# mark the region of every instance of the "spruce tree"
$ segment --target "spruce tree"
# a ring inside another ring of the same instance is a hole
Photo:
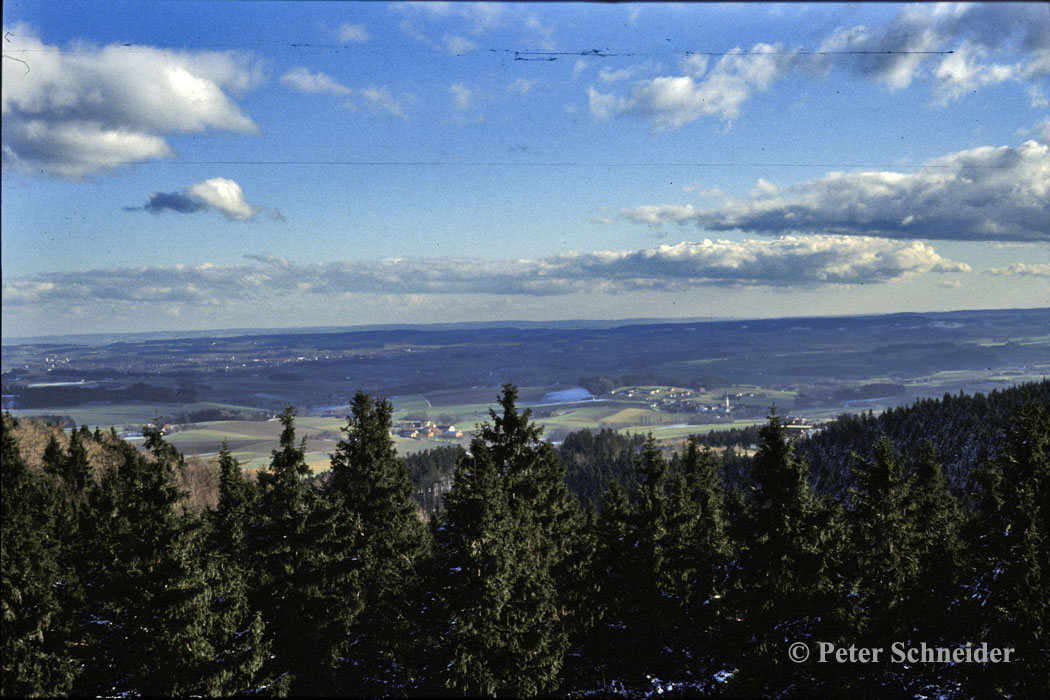
[[[273,450],[270,468],[259,476],[259,491],[249,537],[256,583],[251,594],[254,609],[261,611],[273,655],[263,673],[274,680],[273,690],[301,695],[315,695],[333,692],[351,640],[348,634],[361,607],[361,593],[357,580],[356,535],[360,530],[359,522],[346,523],[341,504],[305,483],[303,478],[310,472],[305,460],[305,441],[297,444],[294,425],[295,410],[288,406],[279,417],[282,424],[279,448]]]
[[[224,683],[225,669],[216,668],[216,621],[214,617],[215,592],[203,557],[206,550],[200,520],[177,507],[185,496],[175,486],[171,464],[165,459],[146,459],[126,445],[121,465],[109,471],[91,493],[81,571],[89,592],[79,613],[86,629],[84,671],[75,690],[79,693],[106,694],[180,695],[197,694],[221,695],[245,689]]]
[[[968,668],[970,685],[984,694],[1035,697],[1046,691],[1046,679],[1050,677],[1050,563],[1050,447],[1050,409],[1045,404],[1032,401],[1020,409],[994,466],[979,473],[981,497],[972,525],[971,548],[976,589],[969,599],[974,608],[970,617],[979,623],[970,635],[975,643],[986,640],[993,647],[1014,647],[1014,663],[989,664]]]
[[[92,436],[85,425],[81,431],[73,430],[71,433],[62,475],[71,486],[75,494],[79,495],[83,492],[92,476],[92,467],[89,461],[84,441]]]
[[[668,530],[667,465],[651,433],[649,433],[636,460],[636,471],[638,475],[638,499],[628,536],[635,551],[632,564],[628,569],[630,598],[626,609],[624,622],[634,637],[631,656],[626,671],[639,678],[644,674],[666,679],[668,660],[660,658],[661,652],[673,634],[675,611],[665,593],[669,588],[667,565]]]
[[[457,467],[453,490],[446,498],[446,512],[438,532],[437,562],[447,623],[445,634],[452,660],[444,680],[447,687],[458,692],[528,696],[548,692],[556,686],[568,643],[569,619],[558,591],[569,570],[574,504],[564,484],[564,474],[550,445],[540,440],[541,429],[529,422],[530,411],[516,412],[517,388],[507,383],[498,399],[503,412],[490,411],[492,423],[482,424],[471,444],[471,452]]]
[[[338,496],[343,510],[341,528],[359,527],[357,542],[360,582],[364,607],[353,628],[352,662],[348,664],[344,690],[356,695],[389,691],[389,682],[405,683],[413,672],[404,665],[412,655],[411,611],[418,603],[419,585],[417,566],[427,547],[427,532],[413,497],[413,489],[402,462],[398,460],[391,435],[392,407],[388,401],[358,391],[350,404],[351,412],[341,440],[331,458],[332,470],[329,490]]]
[[[440,609],[436,628],[432,632],[432,645],[441,650],[429,668],[436,681],[435,692],[485,696],[513,693],[503,663],[505,609],[511,597],[515,553],[512,545],[513,531],[509,516],[506,495],[496,463],[483,441],[476,440],[469,453],[462,456],[454,474],[453,487],[444,499],[444,509],[435,536],[435,561],[432,580],[436,587],[436,604]]]
[[[918,570],[913,594],[904,617],[911,620],[916,630],[915,638],[939,643],[952,641],[951,622],[961,614],[956,600],[959,596],[964,551],[962,537],[963,515],[955,498],[951,493],[932,442],[927,439],[922,448],[913,473],[911,503],[912,518],[911,527],[915,536],[915,545],[918,556]]]
[[[0,503],[0,577],[2,581],[1,615],[2,624],[2,665],[0,695],[14,697],[56,696],[70,693],[77,670],[62,635],[53,633],[66,613],[61,588],[69,583],[63,567],[64,549],[60,531],[66,521],[61,498],[48,477],[30,470],[23,459],[13,434],[14,420],[6,415],[2,417],[0,467],[3,497]]]
[[[576,500],[568,493],[564,470],[551,445],[541,439],[543,429],[530,421],[531,409],[517,412],[517,388],[509,383],[504,385],[499,401],[502,412],[490,411],[492,425],[483,425],[476,438],[486,444],[502,476],[513,533],[511,544],[515,552],[511,599],[507,612],[507,646],[512,655],[512,686],[518,695],[532,695],[548,692],[556,686],[569,642],[570,620],[563,591],[567,589],[572,572],[570,561],[574,546],[573,536],[578,526]]]
[[[845,535],[837,508],[832,503],[818,499],[810,485],[807,462],[796,455],[774,410],[760,433],[761,442],[753,460],[752,478],[754,482],[749,519],[744,532],[733,606],[741,622],[731,633],[740,668],[732,679],[732,692],[747,694],[780,693],[798,683],[815,683],[809,668],[789,661],[788,644],[817,638],[834,642],[828,618],[835,616],[841,588],[839,550]]]
[[[263,666],[271,650],[261,613],[251,608],[249,594],[253,584],[250,558],[247,550],[247,534],[253,501],[253,484],[244,478],[239,462],[233,457],[225,440],[219,455],[220,479],[220,495],[216,510],[209,514],[208,540],[209,546],[204,559],[209,588],[214,596],[212,615],[215,652],[213,678],[214,686],[228,688],[230,692],[254,691],[267,686],[272,680],[264,675]]]
[[[638,565],[638,553],[634,533],[635,509],[619,480],[614,479],[603,494],[595,526],[595,551],[590,572],[590,590],[592,597],[586,604],[596,617],[593,627],[585,638],[578,664],[582,669],[576,673],[578,686],[606,688],[611,681],[623,679],[626,672],[636,673],[631,662],[634,649],[633,629],[627,626],[636,597],[634,587],[637,581],[633,571]]]
[[[911,628],[913,622],[900,612],[913,590],[919,573],[919,559],[911,509],[911,485],[904,476],[903,464],[888,438],[882,437],[874,447],[874,459],[869,461],[855,455],[853,473],[856,485],[851,492],[852,553],[857,606],[854,629],[873,646],[887,647],[894,641],[900,640]]]
[[[726,591],[726,566],[730,552],[730,548],[722,487],[714,457],[709,447],[701,447],[697,438],[692,435],[687,443],[679,471],[671,485],[668,508],[668,532],[666,549],[665,584],[674,602],[675,635],[673,648],[686,651],[694,658],[703,653],[712,656],[719,629],[726,622],[721,619],[721,609]]]
[[[247,556],[244,547],[255,494],[253,483],[246,480],[239,463],[232,455],[225,440],[218,458],[220,471],[219,498],[214,516],[213,537],[219,551],[243,569],[247,565]]]
[[[63,478],[65,471],[66,458],[61,445],[55,433],[50,432],[42,457],[45,472],[54,477]]]

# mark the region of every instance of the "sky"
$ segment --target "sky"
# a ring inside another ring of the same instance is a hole
[[[989,308],[1050,307],[1050,4],[417,3],[341,2],[100,2],[9,0],[3,3],[2,164],[2,330],[3,336],[473,321],[845,315]]]

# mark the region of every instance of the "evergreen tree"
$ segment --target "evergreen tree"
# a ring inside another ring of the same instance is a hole
[[[595,551],[590,573],[590,591],[592,596],[587,605],[595,617],[594,626],[584,640],[578,665],[582,667],[576,674],[580,686],[606,688],[610,682],[623,678],[624,671],[630,668],[634,649],[633,629],[629,629],[627,624],[635,596],[634,586],[637,580],[633,573],[638,556],[634,531],[635,510],[619,480],[613,480],[603,495],[594,530]]]
[[[42,457],[45,472],[54,477],[61,478],[65,472],[66,459],[61,445],[54,432],[50,432]]]
[[[231,454],[226,441],[224,441],[218,459],[220,471],[219,492],[219,500],[214,515],[213,537],[219,550],[233,561],[242,566],[247,566],[247,559],[244,548],[255,496],[254,484],[244,477],[240,464]]]
[[[447,625],[442,629],[452,661],[444,678],[446,687],[457,692],[527,696],[550,691],[555,687],[568,645],[568,618],[558,591],[568,572],[575,507],[565,487],[563,472],[550,445],[540,441],[540,428],[529,423],[530,411],[516,412],[516,387],[506,384],[499,399],[502,412],[490,411],[492,423],[483,424],[471,444],[471,453],[459,463],[452,490],[445,499],[446,511],[438,534],[436,559]]]
[[[215,574],[204,560],[204,535],[199,518],[183,514],[178,506],[184,495],[175,486],[171,465],[164,459],[145,459],[127,445],[120,466],[107,472],[102,482],[90,492],[90,515],[85,533],[89,546],[84,549],[81,570],[89,591],[80,614],[86,629],[84,671],[75,690],[79,693],[105,694],[182,695],[195,694],[222,695],[246,689],[229,682],[244,680],[230,675],[234,669],[218,664],[217,659],[229,662],[215,646],[251,625],[243,620],[216,619]],[[250,638],[242,643],[249,646],[255,641]]]
[[[403,683],[411,671],[402,666],[412,654],[411,641],[410,610],[417,605],[420,586],[416,567],[427,547],[427,532],[413,497],[413,489],[402,462],[398,460],[391,435],[392,407],[389,402],[358,391],[352,401],[344,438],[338,445],[331,459],[332,473],[329,489],[338,496],[344,512],[340,528],[360,527],[357,548],[364,607],[353,628],[353,662],[348,666],[347,691],[353,694],[375,694],[389,689],[386,684],[396,679]]]
[[[237,693],[266,687],[271,680],[263,675],[264,663],[270,652],[270,644],[265,634],[265,625],[259,612],[251,609],[249,595],[252,584],[250,558],[246,550],[248,526],[254,497],[253,484],[244,478],[239,462],[233,457],[225,440],[219,455],[220,479],[220,495],[216,510],[210,513],[208,535],[210,546],[204,562],[209,588],[214,594],[213,612],[215,647],[214,667],[218,671],[215,681]]]
[[[979,621],[974,642],[987,641],[991,647],[1014,647],[1014,663],[989,664],[968,669],[970,685],[985,694],[1037,697],[1046,690],[1046,679],[1050,677],[1050,564],[1050,449],[1050,410],[1045,403],[1033,402],[1021,407],[994,467],[979,473],[981,496],[972,538],[973,563],[977,586],[970,600],[980,606],[971,617]]]
[[[708,447],[701,448],[697,438],[692,435],[687,443],[680,470],[672,482],[669,499],[665,575],[665,584],[675,603],[673,616],[676,630],[672,648],[686,651],[693,657],[706,652],[710,655],[721,625],[720,610],[726,591],[725,568],[730,552],[723,492],[713,454]],[[683,661],[677,664],[681,667],[687,664]]]
[[[809,482],[807,463],[796,455],[774,410],[760,433],[761,442],[753,461],[753,495],[739,563],[740,570],[734,595],[736,612],[742,623],[731,633],[741,669],[733,677],[732,692],[748,695],[783,692],[798,683],[815,683],[807,668],[788,660],[788,643],[818,638],[828,642],[837,639],[829,624],[836,611],[841,584],[838,576],[840,548],[844,533],[837,507],[816,497]]]
[[[70,484],[76,494],[82,494],[92,476],[92,467],[89,461],[86,448],[84,444],[84,439],[91,439],[85,425],[81,431],[73,430],[71,433],[62,475],[65,480]]]
[[[359,522],[346,522],[341,504],[303,482],[309,471],[305,461],[305,441],[296,444],[294,421],[296,413],[290,406],[279,416],[282,426],[279,447],[272,452],[270,468],[259,476],[259,491],[249,537],[256,582],[252,589],[253,608],[261,612],[273,654],[263,673],[274,680],[273,691],[306,696],[335,692],[335,681],[347,655],[349,631],[361,609],[361,592],[357,581],[356,534],[361,531]]]
[[[573,537],[579,525],[577,507],[566,486],[564,469],[550,444],[541,439],[543,428],[530,422],[531,408],[518,413],[516,406],[517,390],[513,384],[505,384],[499,402],[502,412],[490,411],[492,425],[482,425],[476,439],[486,443],[503,479],[513,534],[511,544],[515,554],[511,597],[507,611],[507,645],[513,659],[512,686],[518,695],[531,695],[548,692],[556,686],[569,642],[570,621],[562,592],[568,587],[572,572],[570,561],[574,546]]]
[[[71,689],[77,670],[60,635],[53,634],[65,612],[60,588],[68,583],[62,565],[64,550],[60,532],[66,518],[62,512],[63,502],[47,477],[31,471],[22,458],[13,434],[14,420],[6,415],[2,418],[0,466],[3,497],[0,503],[0,577],[2,581],[2,666],[0,694],[7,696],[37,697],[67,694]]]
[[[503,664],[504,650],[504,609],[510,601],[514,566],[513,535],[506,498],[497,466],[484,442],[476,439],[469,454],[464,455],[457,466],[451,491],[445,496],[443,514],[436,533],[434,576],[438,605],[442,611],[431,643],[441,651],[431,668],[445,692],[452,691],[459,694],[487,696],[512,693]]]
[[[631,664],[626,671],[639,677],[644,674],[667,678],[667,659],[660,659],[660,652],[671,638],[675,612],[664,594],[669,587],[666,557],[668,528],[667,465],[650,432],[636,460],[639,483],[637,505],[630,526],[629,535],[635,554],[628,573],[632,580],[627,583],[630,594],[624,622],[635,638],[632,645]]]
[[[911,620],[916,631],[914,637],[932,642],[949,642],[960,638],[952,629],[951,621],[961,613],[955,601],[958,595],[963,559],[963,543],[961,538],[963,518],[959,505],[951,492],[931,441],[925,441],[913,473],[911,505],[912,515],[911,527],[915,536],[915,545],[918,557],[918,569],[912,598],[904,617]]]
[[[911,629],[913,621],[901,615],[902,607],[913,590],[919,571],[919,560],[911,510],[911,488],[903,473],[903,465],[888,438],[884,437],[875,444],[873,461],[856,456],[853,473],[857,486],[851,491],[852,558],[858,595],[855,628],[861,638],[869,638],[870,645],[887,647]]]

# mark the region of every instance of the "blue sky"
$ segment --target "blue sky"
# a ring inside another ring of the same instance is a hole
[[[646,4],[159,2],[32,2],[4,2],[2,233],[3,335],[528,319],[806,315],[1049,306],[1050,289],[1050,11],[1045,4]]]

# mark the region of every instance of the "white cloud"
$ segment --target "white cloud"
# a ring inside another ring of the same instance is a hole
[[[992,268],[985,270],[986,273],[1001,276],[1029,276],[1050,277],[1050,263],[1040,263],[1034,264],[1016,263],[1006,267]]]
[[[553,37],[554,31],[552,26],[546,25],[534,14],[530,13],[526,18],[525,22],[525,26],[536,48],[542,51],[555,51],[557,48],[557,44]]]
[[[1042,141],[1045,142],[1050,143],[1050,117],[1048,117],[1043,119],[1038,123],[1037,128],[1039,131],[1039,135]]]
[[[1014,66],[977,62],[980,58],[987,54],[987,50],[982,47],[965,43],[943,59],[934,74],[937,83],[935,93],[937,100],[942,103],[958,98],[965,93],[974,91],[980,87],[1016,78],[1018,71]]]
[[[748,286],[783,288],[883,283],[928,273],[969,272],[970,266],[943,258],[925,243],[841,236],[809,236],[770,240],[685,242],[633,251],[605,251],[567,254],[536,260],[393,259],[300,265],[270,254],[247,256],[255,265],[147,267],[44,274],[3,280],[4,307],[25,308],[60,303],[66,306],[114,305],[153,302],[217,305],[235,303],[273,302],[299,293],[334,298],[347,294],[474,294],[547,296],[586,293],[625,293],[637,291],[682,291],[707,286]]]
[[[473,40],[462,36],[451,34],[445,34],[443,39],[445,50],[452,55],[461,55],[473,52],[479,48],[479,44]]]
[[[254,217],[259,210],[245,201],[242,189],[238,183],[232,180],[223,178],[211,178],[188,188],[188,194],[199,199],[208,206],[220,212],[228,219],[240,221],[245,221]]]
[[[280,79],[281,83],[303,92],[312,93],[327,93],[345,95],[352,94],[353,90],[343,85],[333,78],[321,72],[314,73],[304,67],[297,67],[286,72]]]
[[[813,65],[827,72],[834,65],[845,65],[857,72],[884,83],[892,90],[908,88],[916,78],[926,77],[925,67],[932,61],[939,61],[933,76],[936,82],[935,98],[941,102],[959,97],[962,93],[1022,75],[1030,79],[1042,74],[1050,74],[1050,14],[1038,3],[932,3],[909,5],[903,8],[886,28],[859,26],[839,28],[828,37],[818,51],[827,53],[816,58]],[[1022,58],[1020,63],[1013,65],[984,62],[990,55],[1012,50]],[[938,52],[955,52],[938,59]]]
[[[613,69],[609,67],[604,67],[599,71],[598,78],[604,82],[613,82],[631,79],[635,77],[639,71],[640,66],[630,66],[618,69]]]
[[[314,73],[302,66],[286,72],[279,81],[291,88],[308,93],[327,93],[351,97],[344,105],[348,109],[355,110],[362,106],[370,112],[374,114],[404,117],[405,113],[402,102],[393,95],[387,86],[372,86],[362,89],[353,89],[342,84],[333,78],[321,72]]]
[[[649,117],[658,128],[678,128],[705,115],[716,115],[728,122],[738,117],[742,105],[754,92],[768,89],[774,82],[784,76],[797,59],[797,52],[778,44],[773,45],[758,43],[747,53],[738,47],[722,57],[706,75],[663,76],[635,82],[626,96],[599,93],[591,86],[589,93],[592,114],[599,119],[606,119],[615,114],[631,113]],[[700,69],[695,64],[691,69],[694,73]]]
[[[472,106],[473,98],[473,93],[469,87],[462,83],[455,83],[450,86],[449,91],[452,95],[455,108],[459,111],[466,111]]]
[[[365,26],[358,24],[342,23],[339,28],[338,35],[340,40],[344,42],[357,43],[362,43],[366,42],[371,38]]]
[[[235,52],[181,51],[140,46],[111,45],[103,47],[81,46],[69,51],[42,43],[26,25],[5,26],[5,56],[21,60],[4,60],[2,78],[2,141],[5,167],[75,178],[106,171],[131,162],[175,156],[166,139],[166,134],[200,132],[210,128],[253,133],[259,129],[230,96],[252,88],[263,81],[262,65],[249,55]]]
[[[503,25],[507,10],[503,3],[483,2],[428,2],[396,2],[390,6],[406,15],[414,15],[429,21],[445,21],[452,20],[462,22],[470,33],[479,36],[487,33]]]
[[[394,97],[389,88],[384,86],[378,87],[373,86],[353,92],[358,100],[346,103],[345,107],[356,110],[358,101],[369,111],[374,114],[384,114],[399,117],[406,117],[402,103],[399,99]]]
[[[904,238],[1006,241],[1050,241],[1050,146],[1031,140],[1016,147],[983,147],[955,153],[929,161],[925,167],[910,173],[886,171],[832,172],[816,180],[806,181],[780,189],[761,179],[748,200],[729,200],[717,208],[697,209],[689,205],[649,205],[622,211],[623,218],[655,226],[663,222],[691,223],[710,231],[738,230],[771,235],[800,232]]]
[[[155,192],[151,194],[149,202],[141,207],[127,207],[128,211],[146,211],[157,214],[167,211],[179,213],[193,213],[201,211],[216,210],[229,220],[236,221],[248,221],[254,219],[262,209],[245,201],[242,187],[235,181],[224,178],[211,178],[180,191],[171,193]],[[282,219],[280,213],[275,210],[271,213],[271,218]]]
[[[524,95],[531,91],[540,81],[538,78],[530,79],[521,77],[517,79],[508,85],[507,92]]]

